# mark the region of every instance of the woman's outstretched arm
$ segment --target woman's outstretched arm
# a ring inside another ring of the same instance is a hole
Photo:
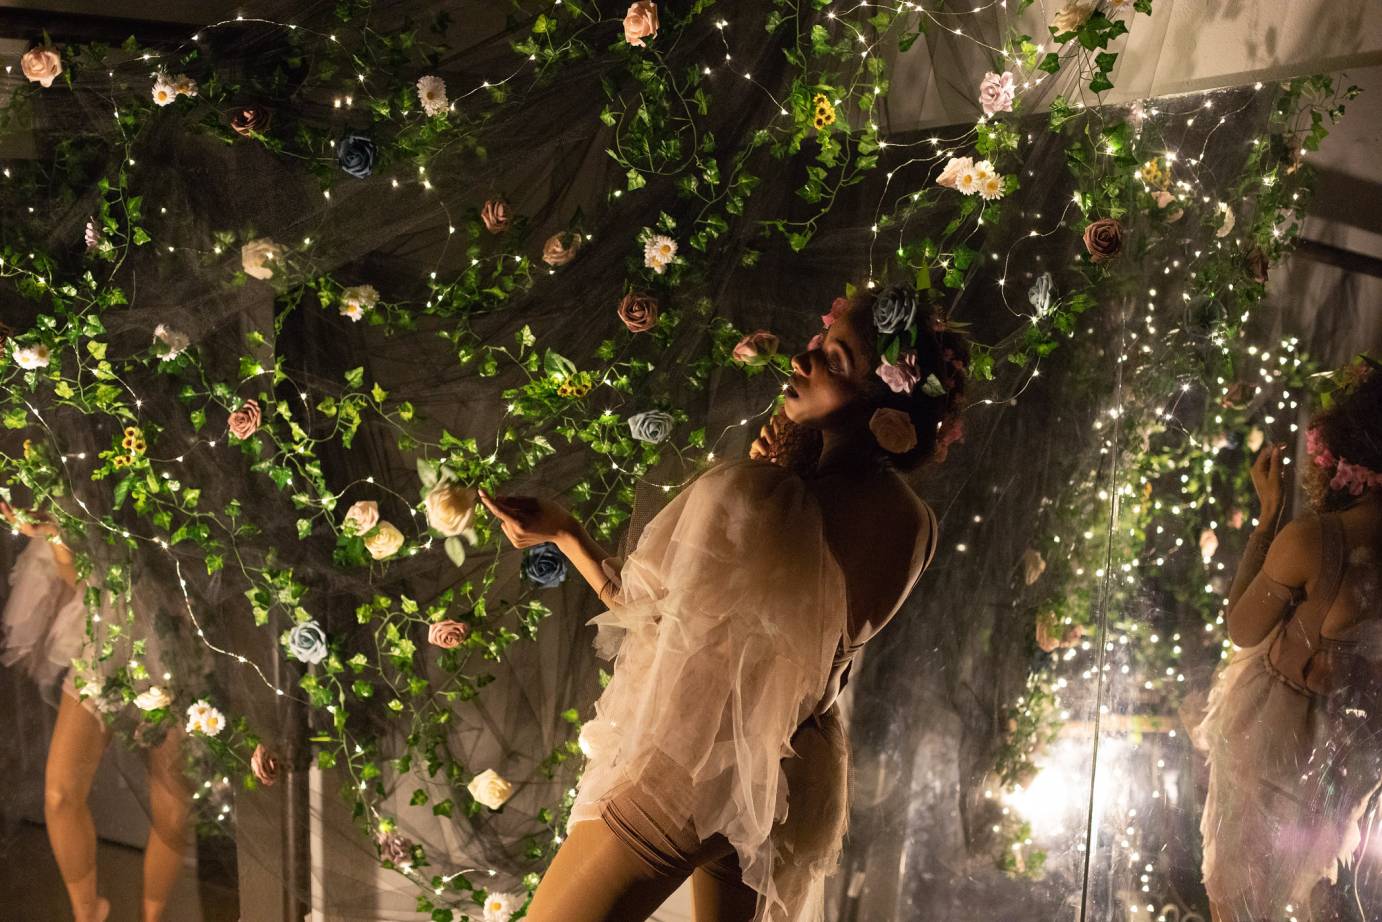
[[[586,531],[579,521],[560,505],[551,501],[528,496],[493,496],[482,490],[479,495],[486,508],[497,518],[504,533],[514,547],[524,548],[545,542],[553,542],[602,600],[609,604],[618,590],[617,569],[612,574],[603,564],[610,557]]]

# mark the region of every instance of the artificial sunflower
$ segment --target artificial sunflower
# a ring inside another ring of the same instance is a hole
[[[828,104],[828,97],[824,94],[818,93],[813,96],[813,104],[818,107],[825,104]]]
[[[24,439],[22,447],[22,451],[24,459],[32,459],[34,455],[33,445],[30,439]]]
[[[814,120],[814,124],[817,129],[823,129],[827,124],[823,117],[818,115]]]
[[[146,449],[146,442],[141,438],[136,438],[133,442],[132,449],[135,454],[143,454]]]
[[[130,427],[126,427],[123,434],[129,438],[137,437],[139,434],[139,428],[131,426]]]
[[[571,386],[567,383],[564,382],[557,387],[557,395],[561,397],[567,397],[571,396],[572,390]]]
[[[583,397],[590,391],[590,384],[581,383],[573,387],[573,394],[577,397]]]
[[[1142,165],[1139,172],[1143,181],[1150,186],[1163,186],[1169,178],[1168,174],[1163,170],[1158,159],[1152,158]]]
[[[128,450],[133,448],[135,440],[134,435],[126,434],[122,441],[122,447]]]
[[[123,455],[117,455],[112,458],[112,463],[115,468],[121,468],[128,467],[130,463],[130,457]]]

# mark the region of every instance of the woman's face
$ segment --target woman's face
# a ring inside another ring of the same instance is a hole
[[[785,393],[784,413],[792,422],[814,428],[829,428],[841,424],[859,405],[864,397],[868,376],[872,374],[872,348],[865,336],[871,333],[872,327],[860,329],[868,312],[855,308],[847,311],[828,328],[822,340],[792,358],[793,374]]]

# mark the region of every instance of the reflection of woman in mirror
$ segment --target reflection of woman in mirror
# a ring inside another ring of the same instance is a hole
[[[1360,822],[1382,779],[1382,695],[1382,392],[1382,373],[1370,363],[1353,366],[1335,404],[1315,417],[1308,430],[1309,455],[1302,473],[1315,513],[1279,526],[1286,490],[1282,444],[1265,447],[1251,472],[1263,508],[1231,590],[1227,622],[1231,640],[1239,649],[1215,682],[1206,719],[1195,731],[1196,743],[1207,751],[1210,767],[1209,793],[1202,821],[1205,883],[1216,922],[1288,918],[1334,919],[1339,867],[1350,863],[1361,842]]]
[[[0,502],[0,514],[30,540],[10,573],[11,590],[3,615],[4,639],[0,659],[8,665],[18,664],[47,691],[61,680],[60,701],[45,770],[45,817],[48,836],[77,922],[103,922],[111,910],[109,902],[97,894],[96,830],[87,800],[97,769],[112,734],[101,714],[120,707],[120,702],[100,694],[83,696],[101,684],[95,675],[96,645],[87,641],[86,584],[78,579],[73,552],[64,544],[54,523],[39,512],[20,513]],[[142,922],[161,922],[173,886],[180,873],[187,841],[190,791],[182,770],[181,731],[175,719],[165,719],[166,732],[151,734],[143,723],[136,732],[146,743],[151,831],[144,858]],[[151,686],[132,705],[145,712],[168,711],[172,701],[166,687]],[[146,639],[142,661],[151,669],[158,656],[156,640]],[[132,649],[122,649],[126,660],[134,658]],[[100,610],[108,615],[112,606],[102,605]]]
[[[897,473],[940,455],[955,434],[967,355],[961,336],[943,327],[913,290],[891,289],[838,300],[825,318],[827,329],[795,358],[784,410],[788,423],[767,426],[747,459],[716,464],[683,490],[647,525],[626,562],[607,556],[568,513],[550,500],[482,495],[516,547],[554,540],[610,608],[595,619],[598,651],[615,662],[613,676],[581,734],[588,759],[564,840],[527,913],[532,922],[633,922],[646,918],[690,876],[697,920],[803,919],[822,908],[824,878],[837,862],[847,814],[848,748],[835,701],[854,653],[895,614],[934,552],[938,531],[934,514]]]

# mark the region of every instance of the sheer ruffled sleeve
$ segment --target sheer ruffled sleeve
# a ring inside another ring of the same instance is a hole
[[[9,666],[17,666],[43,687],[51,686],[60,679],[84,647],[85,607],[81,593],[68,585],[59,574],[51,547],[46,540],[30,539],[13,566],[9,579],[10,590],[3,614],[3,645],[0,649],[0,661]]]
[[[608,572],[617,569],[617,590],[608,611],[594,618],[597,653],[614,661],[613,675],[581,737],[588,759],[570,822],[598,818],[602,804],[627,785],[637,785],[679,821],[690,819],[701,838],[722,832],[737,849],[745,883],[774,901],[772,826],[788,814],[787,789],[780,761],[794,753],[789,740],[823,695],[847,615],[844,579],[825,541],[819,508],[801,478],[765,461],[737,461],[711,468],[652,519],[622,567],[614,557],[604,562]]]

